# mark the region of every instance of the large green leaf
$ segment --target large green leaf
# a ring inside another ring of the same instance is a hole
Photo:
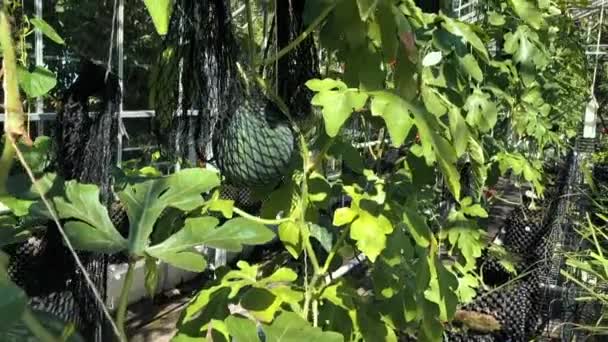
[[[432,233],[426,222],[424,217],[419,214],[414,208],[404,207],[403,210],[403,221],[408,229],[411,235],[414,239],[417,245],[425,248],[428,247],[432,238]]]
[[[451,319],[455,312],[458,301],[456,293],[458,286],[458,281],[454,274],[448,270],[434,253],[430,253],[428,257],[428,265],[431,277],[430,280],[429,287],[425,292],[425,297],[430,301],[438,305],[439,309],[439,318],[443,321],[447,321]]]
[[[157,31],[159,35],[164,35],[168,32],[169,24],[173,8],[174,0],[143,0],[146,6],[154,24]]]
[[[270,295],[266,294],[265,296],[271,299],[261,303],[253,298],[248,299],[248,305],[255,310],[257,309],[262,316],[268,314],[268,306],[260,305],[265,303],[273,306],[272,310],[276,309],[276,300],[279,306],[284,303],[300,312],[299,303],[303,298],[303,293],[284,284],[296,282],[297,278],[297,274],[293,271],[287,268],[280,268],[268,277],[259,279],[260,272],[259,266],[255,265],[251,266],[246,261],[239,261],[237,264],[238,269],[230,271],[224,274],[221,279],[211,286],[201,291],[190,303],[183,312],[180,325],[196,324],[198,329],[207,322],[210,304],[219,297],[224,302],[232,300],[239,294],[245,290],[253,287],[270,291]]]
[[[381,1],[378,5],[375,19],[379,26],[381,41],[381,45],[385,62],[391,62],[395,60],[397,52],[397,44],[398,44],[396,32],[397,32],[397,26],[394,14],[390,4],[385,1]]]
[[[452,142],[457,156],[459,158],[464,154],[469,144],[469,140],[470,132],[468,127],[463,116],[462,116],[459,108],[453,105],[450,109],[448,114],[449,120],[450,133],[452,138]]]
[[[116,229],[111,221],[106,208],[100,202],[100,195],[98,186],[87,184],[80,184],[73,180],[65,183],[65,198],[59,197],[54,198],[55,207],[60,218],[69,220],[65,225],[65,231],[75,248],[83,250],[107,253],[113,253],[127,249],[127,242]]]
[[[391,141],[394,146],[399,146],[403,144],[413,124],[412,115],[408,110],[404,100],[399,96],[389,92],[383,91],[374,93],[371,104],[372,115],[381,116],[386,123],[387,128],[391,137]]]
[[[373,262],[386,246],[386,235],[390,234],[393,230],[393,227],[390,221],[382,214],[375,216],[364,210],[360,210],[359,215],[351,225],[350,233],[350,237],[357,242],[357,247],[366,254],[367,257]]]
[[[280,309],[282,302],[277,296],[267,289],[254,287],[245,291],[242,296],[240,302],[241,306],[249,313],[258,320],[262,322],[271,322],[276,314]]]
[[[278,235],[284,246],[287,250],[294,258],[298,258],[303,249],[303,241],[301,231],[301,227],[300,223],[292,221],[288,221],[280,224],[278,228]]]
[[[364,107],[367,101],[368,95],[364,93],[360,92],[356,89],[345,89],[345,84],[338,81],[326,80],[309,80],[306,84],[311,90],[320,89],[310,102],[314,105],[322,107],[322,112],[327,134],[331,137],[336,136],[342,126],[350,116],[354,110],[358,110]]]
[[[28,97],[33,98],[45,95],[56,86],[57,82],[56,75],[46,68],[40,66],[36,66],[30,71],[19,65],[17,71],[18,80],[21,87]]]
[[[259,342],[260,340],[257,331],[256,323],[254,321],[247,319],[234,316],[229,316],[225,321],[225,323],[231,336],[238,342]]]
[[[524,0],[508,0],[517,15],[520,17],[528,24],[532,27],[537,30],[541,29],[545,25],[545,21],[541,12],[536,5],[536,1]]]
[[[292,342],[313,341],[336,342],[340,342],[344,340],[343,336],[334,332],[325,332],[318,328],[313,327],[306,321],[297,314],[285,311],[280,314],[270,325],[263,325],[263,330],[266,336],[266,342]]]
[[[460,182],[460,176],[455,166],[456,160],[456,154],[452,145],[439,133],[441,130],[436,118],[425,110],[421,105],[410,105],[410,110],[414,115],[415,119],[415,123],[419,133],[422,148],[422,152],[428,165],[432,165],[436,160],[446,180],[448,187],[456,199],[459,200],[461,187]]]
[[[367,20],[370,15],[373,14],[380,0],[357,0],[357,4],[359,9],[360,16],[363,21]]]
[[[467,112],[466,120],[468,124],[479,129],[479,131],[484,133],[489,131],[493,128],[497,121],[498,114],[498,110],[495,104],[491,99],[490,96],[479,89],[476,89],[467,99],[464,108]]]
[[[56,43],[61,45],[65,44],[65,42],[52,26],[50,26],[44,19],[37,17],[29,20],[32,25],[50,39]]]
[[[131,254],[142,255],[146,247],[156,221],[165,208],[170,207],[185,211],[189,211],[203,205],[204,201],[201,194],[218,186],[220,182],[218,173],[212,171],[195,168],[191,169],[185,169],[169,176],[144,182],[129,186],[124,191],[117,193],[128,214],[130,226],[129,231],[129,250]]]
[[[478,82],[483,82],[483,73],[478,63],[473,54],[468,53],[463,57],[458,59],[459,63],[464,69],[467,73],[471,77]]]
[[[466,40],[476,50],[483,56],[487,59],[489,56],[485,45],[479,36],[475,33],[470,24],[464,23],[448,17],[447,16],[443,16],[444,21],[442,25],[447,31]]]
[[[364,162],[362,157],[358,149],[353,146],[353,144],[347,142],[341,139],[337,139],[331,146],[327,152],[328,156],[335,158],[339,158],[345,165],[353,171],[357,173],[363,172],[364,166]]]
[[[422,99],[427,110],[431,113],[439,117],[443,116],[447,110],[442,99],[438,95],[436,90],[432,87],[424,85],[421,90]]]
[[[220,227],[216,228],[219,222],[215,217],[200,217],[187,219],[183,228],[161,243],[147,248],[145,252],[154,257],[184,269],[203,271],[198,269],[205,266],[204,257],[199,253],[192,251],[195,246],[204,245],[236,252],[241,251],[243,243],[254,245],[270,241],[274,235],[271,230],[262,225],[243,218],[236,218],[229,221]]]
[[[539,48],[539,35],[531,30],[527,25],[520,25],[515,32],[509,32],[504,35],[505,42],[504,45],[504,51],[512,55],[513,55],[513,61],[530,67],[535,66],[541,68],[546,66],[550,60],[546,52]]]

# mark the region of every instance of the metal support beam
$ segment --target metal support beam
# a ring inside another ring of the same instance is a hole
[[[43,55],[44,44],[43,39],[43,34],[40,29],[36,28],[35,31],[35,66],[44,66]],[[35,0],[35,16],[40,19],[43,19],[43,0]],[[35,113],[42,113],[44,110],[44,103],[42,97],[38,97],[36,100]],[[44,135],[44,127],[42,121],[37,124],[37,135],[39,136]]]
[[[118,70],[119,90],[121,95],[119,104],[118,105],[118,120],[120,125],[122,125],[123,113],[123,98],[125,93],[124,80],[124,4],[125,4],[124,0],[119,0],[117,15],[117,31],[116,42],[117,50]],[[122,162],[123,144],[123,134],[122,130],[119,130],[117,140],[117,165],[120,166]]]

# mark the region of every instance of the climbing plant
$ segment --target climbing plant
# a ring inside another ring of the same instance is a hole
[[[491,173],[505,174],[508,170],[532,185],[536,197],[544,195],[543,159],[558,155],[575,133],[589,91],[584,54],[571,21],[561,14],[559,7],[548,1],[485,2],[487,17],[477,24],[468,24],[442,14],[423,13],[412,1],[309,1],[305,2],[308,28],[303,34],[314,34],[327,56],[325,78],[307,81],[306,86],[315,93],[312,104],[321,110],[324,130],[316,146],[307,146],[306,140],[300,140],[301,167],[265,204],[261,214],[267,222],[282,213],[277,234],[292,257],[304,263],[304,272],[299,273],[284,267],[269,271],[243,262],[201,291],[184,312],[176,339],[212,334],[221,340],[247,332],[253,337],[255,325],[239,316],[243,315],[259,323],[267,336],[287,313],[294,313],[324,331],[327,339],[381,341],[412,333],[425,342],[441,340],[443,327],[452,320],[458,304],[471,300],[481,284],[475,272],[476,259],[485,247],[484,232],[478,220],[488,216],[481,200],[484,188],[492,183]],[[391,145],[406,151],[396,168],[388,173],[380,173],[340,136],[346,124],[361,117],[389,134]],[[337,278],[330,276],[341,269],[339,260],[356,256],[365,257],[368,275],[364,280],[347,275]],[[318,168],[329,155],[342,158],[353,174],[330,182]],[[470,162],[473,176],[471,184],[463,183],[458,165]],[[351,199],[350,205],[335,209],[326,207],[332,198],[344,195]],[[449,200],[453,204],[444,216],[426,204]],[[441,178],[452,196],[439,195],[434,180]],[[213,206],[231,216],[230,202],[222,201]],[[323,210],[330,210],[331,222],[322,223],[317,219]],[[269,65],[286,53],[281,50],[276,57],[254,62]]]
[[[112,224],[94,186],[68,182],[60,193],[53,193],[50,209],[65,221],[65,231],[76,249],[108,253],[127,252],[131,271],[136,260],[146,260],[149,292],[154,293],[155,261],[160,260],[188,270],[201,271],[207,263],[191,249],[201,244],[239,252],[243,244],[262,244],[274,237],[267,226],[273,226],[292,262],[285,265],[262,265],[239,261],[235,270],[217,269],[216,280],[201,290],[183,311],[174,341],[212,336],[213,341],[257,341],[260,328],[268,341],[321,339],[331,341],[394,341],[411,334],[421,341],[440,341],[459,304],[472,300],[482,285],[476,272],[476,261],[486,246],[482,219],[488,216],[483,197],[498,175],[509,171],[531,185],[535,197],[544,195],[543,160],[558,156],[576,132],[589,89],[584,54],[571,21],[561,13],[559,4],[544,0],[486,1],[485,18],[476,24],[465,23],[444,14],[423,13],[412,0],[307,0],[304,13],[306,29],[300,38],[312,35],[326,58],[321,64],[324,75],[306,82],[321,117],[314,141],[292,120],[301,158],[264,204],[259,217],[245,212],[219,196],[220,176],[210,171],[189,169],[171,176],[129,179],[117,193],[129,217],[129,235],[123,238]],[[347,127],[359,119],[387,137],[368,159],[344,134]],[[168,33],[173,1],[144,1],[159,34]],[[251,52],[247,72],[257,79],[255,66],[270,65],[303,40],[299,39],[265,60]],[[328,179],[322,167],[330,158],[342,160],[347,171],[336,179]],[[399,149],[400,157],[388,172],[377,167],[389,148]],[[4,286],[23,309],[23,294],[0,272],[0,286]],[[173,226],[159,216],[168,208],[177,209],[183,217]],[[122,296],[116,320],[123,338],[126,295]],[[6,85],[4,94],[14,101],[19,98],[15,82]],[[351,273],[350,259],[365,264],[365,275]],[[32,202],[22,213],[49,215]],[[462,178],[461,165],[469,163],[470,182]],[[11,43],[1,40],[6,65]],[[6,133],[23,135],[21,116],[14,130]],[[36,25],[51,37],[54,31],[40,22]],[[1,165],[7,174],[12,154]],[[14,69],[5,68],[5,77],[17,75]],[[289,108],[278,105],[290,119]],[[445,210],[438,210],[439,203],[448,203]],[[218,215],[228,221],[220,226]],[[123,293],[128,293],[130,274]]]

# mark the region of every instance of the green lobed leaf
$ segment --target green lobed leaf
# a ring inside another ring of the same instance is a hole
[[[349,207],[345,207],[343,208],[339,208],[334,212],[333,221],[333,225],[338,227],[341,226],[351,223],[359,214],[358,212],[354,210]]]
[[[106,208],[100,202],[99,188],[94,185],[84,184],[80,184],[73,180],[65,183],[65,198],[59,197],[54,198],[55,207],[60,218],[70,220],[65,225],[66,234],[77,249],[99,252],[113,253],[127,249],[127,242],[116,229],[111,221]]]
[[[363,336],[364,341],[394,342],[398,341],[394,331],[390,325],[383,321],[379,313],[370,306],[363,306],[357,313],[357,321],[360,331]]]
[[[356,87],[361,91],[372,91],[384,88],[386,76],[386,72],[382,67],[382,56],[370,41],[366,46],[362,46],[353,51],[346,53],[343,78],[351,86]]]
[[[501,14],[494,11],[489,11],[488,14],[488,19],[490,24],[494,26],[501,26],[505,24],[506,23],[505,16]]]
[[[485,93],[479,89],[476,89],[467,99],[464,108],[467,112],[466,120],[469,125],[476,127],[482,132],[487,132],[491,130],[497,122],[498,114],[498,110],[495,103],[491,100],[490,95]]]
[[[403,207],[403,214],[402,218],[411,235],[415,241],[419,246],[424,248],[428,247],[432,238],[432,233],[424,218],[413,208]]]
[[[41,66],[36,66],[30,71],[18,64],[17,73],[18,80],[20,86],[27,95],[28,97],[33,98],[45,95],[57,85],[57,79],[55,74],[49,70]]]
[[[364,162],[359,150],[354,147],[351,143],[346,142],[342,140],[338,140],[332,144],[328,151],[328,155],[335,158],[340,158],[344,164],[353,171],[359,173],[363,172],[364,166]]]
[[[266,336],[266,342],[290,342],[313,341],[336,342],[341,342],[344,340],[343,336],[335,332],[325,332],[318,328],[313,327],[299,315],[288,311],[282,311],[279,315],[270,325],[263,325],[262,328]]]
[[[304,84],[311,90],[315,92],[327,91],[332,90],[344,90],[348,89],[347,85],[343,82],[339,80],[335,80],[330,78],[323,79],[311,79]]]
[[[216,228],[219,222],[215,217],[201,217],[186,219],[184,228],[171,236],[163,242],[146,249],[146,253],[157,258],[168,262],[175,261],[195,262],[194,257],[190,251],[196,246],[203,245],[235,252],[241,251],[243,244],[255,245],[268,242],[274,237],[274,233],[269,229],[263,225],[244,218],[237,218],[230,220],[220,227]],[[199,261],[197,265],[202,265]]]
[[[433,87],[429,86],[424,86],[424,84],[421,88],[422,99],[427,110],[431,113],[439,117],[443,116],[447,110],[441,98],[437,95],[436,91]]]
[[[473,55],[469,53],[463,57],[458,59],[459,63],[464,69],[467,73],[470,76],[479,83],[483,81],[483,73],[477,61]]]
[[[129,220],[129,250],[131,254],[141,256],[148,245],[148,240],[153,229],[154,224],[166,207],[176,208],[187,212],[203,205],[204,201],[201,194],[209,191],[220,184],[219,175],[215,172],[197,168],[185,169],[166,177],[146,181],[129,186],[117,194],[126,209]]]
[[[309,195],[309,199],[319,205],[327,204],[330,196],[331,190],[331,186],[328,181],[324,176],[314,170],[309,177],[308,181]]]
[[[431,52],[430,52],[423,58],[422,63],[423,66],[428,67],[436,65],[442,61],[443,56],[441,52],[442,51],[433,51]]]
[[[480,286],[479,278],[469,273],[468,273],[463,276],[458,277],[458,287],[456,291],[458,296],[461,303],[465,304],[470,302],[476,297],[477,293],[476,289]]]
[[[380,0],[357,0],[357,4],[359,9],[360,16],[363,21],[366,21],[374,12]]]
[[[280,224],[278,228],[278,234],[279,238],[283,243],[288,252],[295,258],[299,258],[299,256],[303,249],[303,243],[301,231],[299,224],[295,222],[291,221],[287,221]]]
[[[393,227],[390,221],[382,214],[375,216],[364,210],[359,210],[359,216],[351,223],[350,237],[357,242],[357,246],[373,263],[386,246],[386,235],[390,234],[393,230]]]
[[[224,321],[230,334],[236,341],[241,342],[259,342],[260,340],[258,336],[256,324],[254,321],[244,318],[242,318],[231,315]]]
[[[109,233],[99,229],[87,223],[80,221],[71,221],[64,224],[64,229],[66,234],[74,248],[78,250],[85,251],[111,254],[126,250],[127,245],[126,240],[121,237],[117,236],[113,233]]]
[[[390,62],[394,61],[396,57],[398,44],[396,32],[397,32],[397,25],[395,17],[390,4],[385,1],[381,1],[377,7],[376,20],[379,26],[381,41],[381,45],[385,62]]]
[[[456,154],[453,147],[444,137],[439,134],[440,130],[436,117],[432,115],[419,105],[415,106],[410,106],[412,112],[415,118],[415,123],[419,133],[422,149],[422,153],[428,165],[432,165],[436,160],[447,182],[448,187],[456,199],[460,199],[460,175],[455,165],[456,161]]]
[[[458,299],[456,295],[456,291],[458,287],[458,281],[455,275],[447,269],[435,254],[431,253],[428,257],[428,262],[431,278],[428,289],[424,292],[425,298],[434,303],[439,307],[439,317],[441,321],[450,321],[456,310],[458,303]]]
[[[506,53],[513,55],[513,62],[522,64],[530,69],[535,66],[541,68],[545,67],[550,62],[549,57],[546,53],[538,47],[539,35],[531,30],[527,25],[520,25],[515,32],[507,32],[504,36],[505,43],[503,48]]]
[[[298,195],[296,191],[296,184],[292,181],[286,181],[284,184],[270,194],[267,200],[263,202],[261,212],[261,217],[271,219],[275,219],[279,216],[284,217],[288,216],[293,208],[297,205],[297,201]]]
[[[330,252],[333,246],[333,237],[329,230],[322,226],[315,224],[309,223],[310,236],[314,238],[319,242],[326,252]]]
[[[538,30],[545,26],[545,21],[543,17],[541,12],[536,5],[536,1],[522,0],[508,0],[511,6],[517,15],[522,18],[525,22],[535,29]]]
[[[372,96],[371,110],[373,115],[380,116],[384,119],[385,123],[390,135],[393,146],[401,146],[404,142],[411,129],[413,124],[412,115],[408,110],[404,100],[397,95],[386,91],[376,92]]]
[[[173,8],[174,0],[144,0],[144,3],[151,17],[155,27],[158,34],[163,35],[167,34],[170,20],[172,13]]]
[[[447,16],[443,16],[444,21],[441,26],[449,32],[464,39],[476,50],[484,57],[488,60],[489,56],[487,50],[483,42],[476,33],[472,29],[470,24],[464,23],[448,17]]]
[[[326,132],[331,137],[335,137],[342,126],[354,111],[363,108],[368,98],[367,94],[362,93],[355,89],[338,90],[332,90],[317,92],[311,101],[311,104],[322,107],[322,111]]]
[[[31,24],[43,34],[47,37],[53,41],[58,44],[64,45],[65,42],[52,26],[49,25],[46,21],[39,17],[35,17],[30,19],[29,20]]]
[[[461,221],[454,226],[447,229],[448,240],[452,246],[457,247],[465,259],[466,264],[464,265],[466,270],[471,270],[475,268],[477,260],[481,255],[484,244],[482,231],[477,228],[473,223],[465,221]]]
[[[175,251],[176,252],[169,252],[154,254],[150,253],[155,257],[175,267],[192,272],[196,272],[199,273],[205,270],[207,266],[206,258],[199,252],[191,247],[191,249]]]
[[[257,320],[264,322],[271,322],[276,314],[280,309],[282,302],[279,298],[267,289],[254,287],[245,291],[240,299],[240,303],[243,308]]]
[[[209,204],[209,209],[210,211],[221,212],[224,217],[229,219],[233,217],[234,201],[232,200],[228,200],[216,198],[216,199],[211,200],[208,204]]]
[[[459,108],[455,106],[451,106],[448,114],[450,131],[456,155],[459,158],[465,153],[469,143],[470,132],[468,127],[463,116],[462,116]]]

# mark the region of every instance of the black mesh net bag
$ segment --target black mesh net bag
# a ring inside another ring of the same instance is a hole
[[[115,142],[118,128],[117,111],[120,93],[116,79],[112,74],[106,80],[106,69],[85,60],[77,79],[68,90],[63,100],[63,106],[58,113],[55,136],[57,142],[56,163],[58,175],[67,180],[75,179],[80,182],[97,184],[100,188],[103,203],[108,204],[111,198],[110,170],[114,164]],[[24,243],[11,246],[6,250],[10,256],[8,270],[13,281],[24,289],[30,298],[31,307],[35,310],[48,313],[67,322],[72,322],[86,341],[101,341],[104,321],[100,304],[96,301],[91,289],[66,247],[54,223],[48,222],[45,228]],[[78,254],[88,275],[101,295],[105,296],[106,285],[107,257],[99,254],[79,252]],[[96,108],[89,108],[89,99],[92,95],[99,97],[101,105]]]
[[[528,341],[536,336],[542,323],[540,295],[540,283],[534,269],[528,269],[524,277],[509,280],[504,287],[490,290],[481,294],[472,302],[460,308],[457,312],[458,319],[455,319],[455,324],[458,328],[446,332],[446,341],[511,341],[515,342]],[[482,320],[478,317],[489,317]],[[485,326],[488,322],[492,323]]]
[[[227,0],[208,0],[204,1],[182,0],[176,2],[169,32],[165,40],[165,49],[157,64],[153,79],[152,98],[157,115],[155,124],[161,138],[169,133],[163,144],[171,154],[186,159],[192,155],[188,151],[194,150],[199,161],[203,163],[208,162],[219,168],[229,188],[222,190],[222,196],[236,200],[239,206],[252,207],[263,198],[256,198],[251,190],[260,188],[269,189],[278,184],[288,171],[295,149],[294,135],[292,125],[278,108],[257,85],[254,78],[238,72],[236,67],[240,54],[231,23]],[[276,68],[269,67],[269,73],[274,73],[278,80],[276,87],[278,95],[284,99],[293,117],[299,119],[310,115],[310,99],[312,94],[303,84],[316,73],[316,55],[313,41],[310,37],[277,62]],[[304,1],[277,2],[277,17],[276,21],[277,39],[269,43],[280,47],[285,46],[303,30],[302,16]],[[191,118],[185,117],[188,110],[196,110],[196,115]],[[248,70],[245,64],[241,70]]]

